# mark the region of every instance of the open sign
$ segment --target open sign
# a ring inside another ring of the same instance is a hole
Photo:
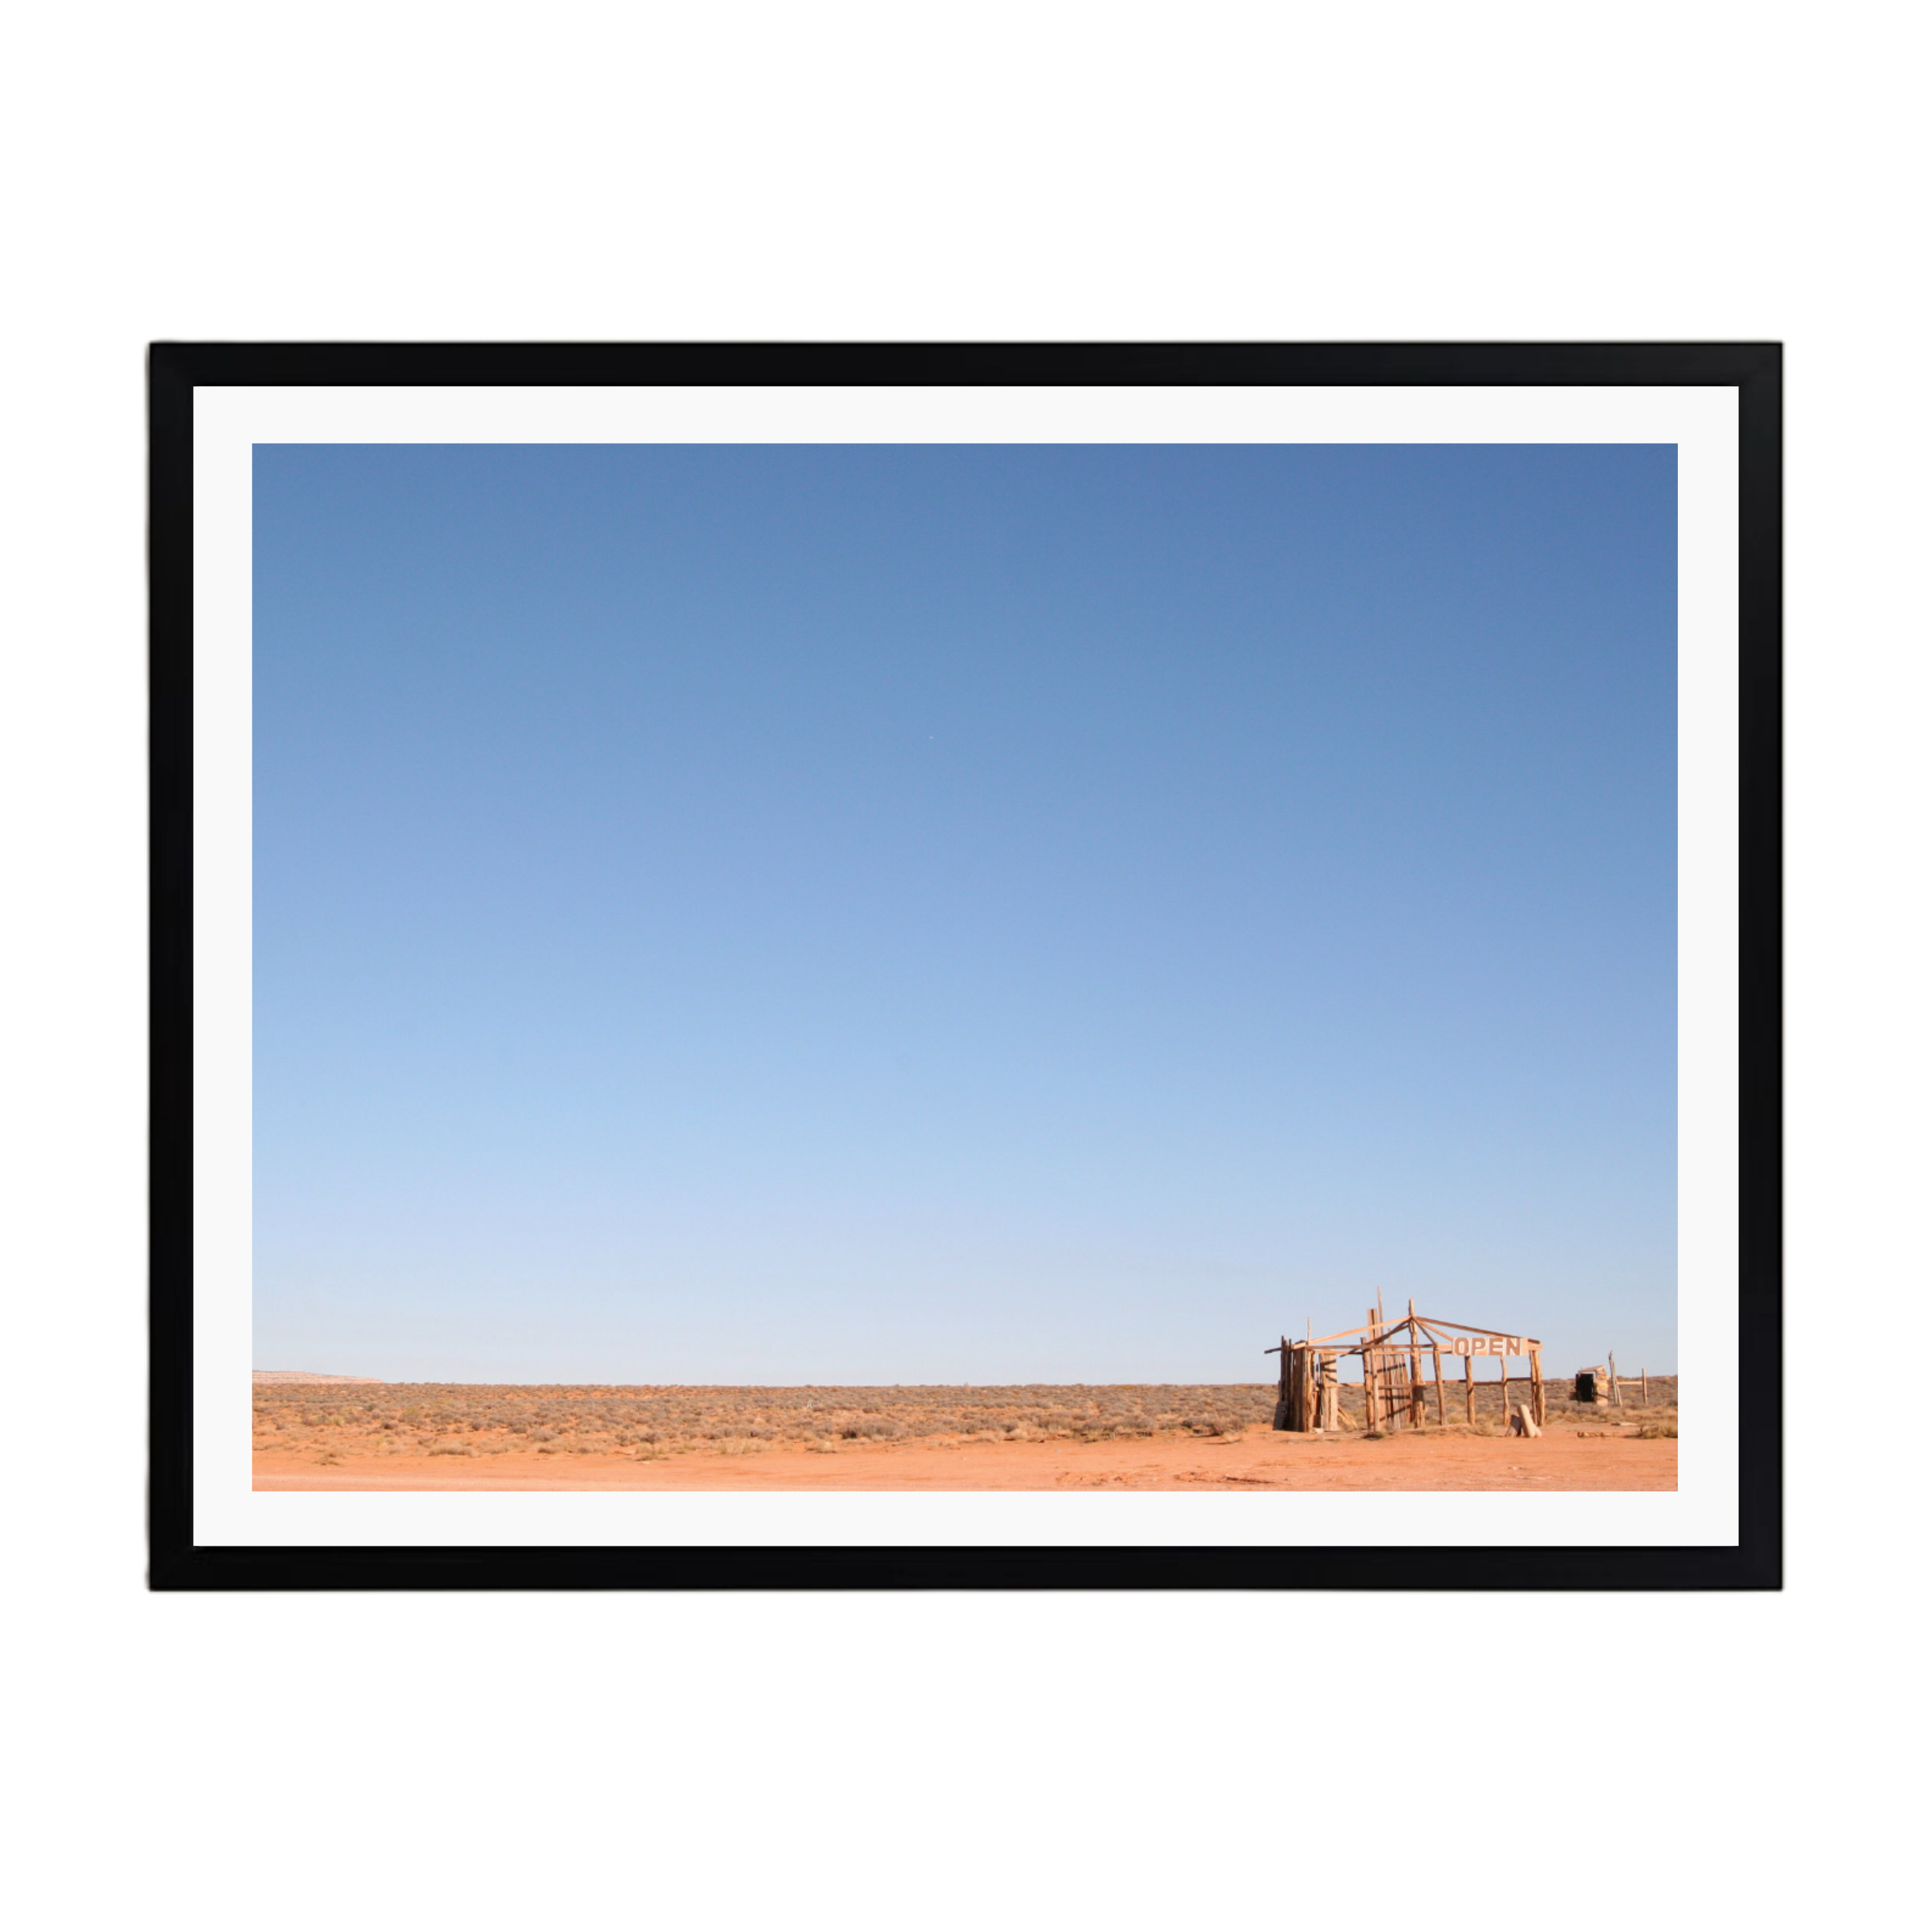
[[[1525,1337],[1497,1336],[1459,1336],[1446,1346],[1457,1356],[1495,1355],[1504,1357],[1529,1355],[1533,1345]]]

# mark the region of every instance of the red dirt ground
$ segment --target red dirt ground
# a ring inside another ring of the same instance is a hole
[[[1677,1440],[1646,1440],[1613,1425],[1586,1434],[1555,1424],[1538,1439],[1422,1432],[1369,1441],[1358,1435],[1307,1436],[1264,1430],[1224,1438],[1158,1436],[1148,1440],[850,1443],[829,1453],[786,1447],[737,1455],[698,1451],[647,1458],[629,1454],[543,1454],[520,1450],[476,1458],[398,1453],[346,1456],[323,1463],[313,1454],[274,1446],[256,1450],[254,1486],[259,1490],[1048,1490],[1061,1489],[1181,1490],[1227,1487],[1343,1491],[1508,1490],[1672,1490],[1676,1487]]]

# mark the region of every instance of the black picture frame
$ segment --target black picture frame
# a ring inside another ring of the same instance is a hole
[[[1781,1588],[1781,350],[1776,343],[1149,344],[154,344],[148,350],[151,752],[150,1587],[157,1589],[1760,1589]],[[1739,1292],[1738,1493],[1738,1543],[1709,1546],[880,1547],[225,1546],[196,1543],[194,1526],[194,392],[220,386],[761,386],[776,385],[1499,386],[1702,386],[1737,392],[1739,676]]]

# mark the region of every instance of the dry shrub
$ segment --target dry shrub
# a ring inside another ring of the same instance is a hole
[[[350,1454],[687,1454],[732,1444],[799,1448],[947,1438],[981,1442],[1097,1442],[1184,1429],[1204,1436],[1233,1438],[1270,1420],[1274,1396],[1271,1385],[802,1387],[715,1388],[406,1384],[382,1387],[263,1384],[254,1390],[254,1420],[262,1448],[320,1448],[320,1433]]]

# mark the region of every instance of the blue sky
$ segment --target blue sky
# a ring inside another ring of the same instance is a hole
[[[1371,1299],[1543,1336],[1553,1373],[1616,1353],[1626,1369],[1675,1367],[1676,457],[1665,446],[260,446],[254,460],[256,1362],[408,1379],[746,1382],[1265,1380],[1276,1334],[1350,1324]]]

